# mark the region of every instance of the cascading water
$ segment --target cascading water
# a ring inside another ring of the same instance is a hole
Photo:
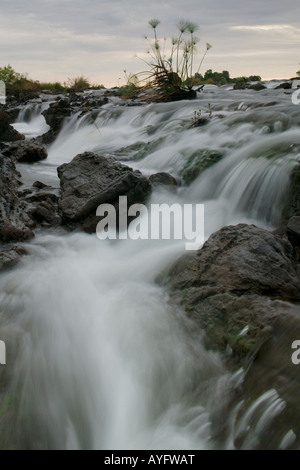
[[[256,432],[267,429],[285,406],[274,389],[258,400],[236,420],[241,404],[230,405],[233,390],[243,378],[243,370],[233,375],[226,370],[220,356],[204,349],[201,331],[177,309],[170,305],[168,295],[154,280],[184,252],[183,244],[172,241],[131,240],[101,241],[94,235],[79,234],[63,235],[40,234],[28,247],[30,254],[16,270],[0,275],[1,297],[0,319],[1,335],[9,346],[8,355],[15,366],[6,369],[5,381],[11,384],[0,394],[8,412],[3,413],[8,447],[78,449],[193,449],[235,448],[235,437],[244,432],[244,448],[256,448]],[[245,221],[269,228],[277,226],[280,208],[288,187],[291,170],[300,158],[300,135],[293,116],[294,109],[285,95],[272,108],[267,105],[274,99],[268,90],[264,91],[259,102],[256,93],[245,95],[214,89],[197,101],[124,107],[117,99],[102,107],[96,119],[76,115],[67,122],[56,140],[49,148],[48,162],[34,166],[37,178],[43,165],[56,185],[56,167],[84,151],[96,151],[108,156],[114,156],[146,174],[166,170],[179,178],[185,166],[199,149],[219,152],[222,158],[197,176],[191,185],[181,187],[177,192],[155,189],[150,202],[205,203],[205,237],[224,225]],[[201,109],[205,117],[210,106],[214,111],[206,127],[191,127],[194,111]],[[281,443],[283,448],[293,441],[292,430]],[[254,419],[257,427],[249,430],[249,422]],[[35,127],[33,119],[26,125]]]
[[[23,134],[28,138],[32,138],[36,137],[45,133],[49,130],[49,126],[47,125],[44,117],[41,113],[49,107],[49,103],[45,102],[46,103],[32,103],[28,104],[21,109],[18,116],[16,121],[13,125],[16,130]]]

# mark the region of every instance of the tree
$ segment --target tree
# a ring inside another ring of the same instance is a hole
[[[5,86],[10,86],[14,85],[15,82],[21,79],[21,75],[14,70],[9,63],[8,65],[3,67],[2,69],[0,66],[0,80],[1,80],[7,85]]]

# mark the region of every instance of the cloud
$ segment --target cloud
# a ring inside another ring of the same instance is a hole
[[[213,48],[206,57],[203,67],[207,69],[238,71],[240,75],[250,72],[267,77],[277,69],[277,75],[287,76],[294,74],[297,69],[299,60],[298,50],[300,25],[294,22],[300,15],[298,0],[286,0],[283,5],[282,0],[229,0],[225,2],[221,0],[165,0],[138,0],[84,0],[32,0],[28,2],[21,0],[1,0],[0,31],[0,67],[9,63],[19,72],[27,72],[33,78],[44,80],[64,80],[68,77],[83,73],[94,81],[103,82],[109,86],[116,85],[124,69],[134,73],[143,68],[142,62],[132,58],[135,54],[142,57],[148,47],[142,36],[151,34],[151,29],[148,25],[149,20],[156,17],[160,18],[159,35],[169,37],[176,34],[176,25],[182,17],[196,22],[201,26],[198,34],[200,41],[198,48],[201,55],[206,42],[212,43]],[[278,52],[276,68],[274,62],[274,48]],[[253,58],[250,62],[241,61],[243,57]],[[264,61],[258,59],[263,55]]]

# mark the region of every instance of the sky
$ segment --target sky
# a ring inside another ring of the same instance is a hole
[[[162,41],[165,36],[168,40],[177,34],[177,24],[182,19],[192,21],[200,26],[196,34],[199,39],[195,64],[199,63],[208,43],[213,46],[206,55],[200,71],[204,73],[208,69],[215,71],[229,70],[231,77],[246,75],[260,75],[264,80],[294,77],[300,68],[300,0],[120,0],[0,0],[0,67],[10,64],[18,73],[27,73],[30,78],[43,82],[48,81],[66,82],[68,78],[84,75],[92,84],[102,84],[107,87],[124,85],[126,81],[124,69],[127,75],[148,69],[143,60],[149,58],[146,36],[151,38],[153,31],[147,22],[153,18],[161,20],[156,32]]]

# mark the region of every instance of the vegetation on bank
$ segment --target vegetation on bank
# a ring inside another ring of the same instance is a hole
[[[74,78],[69,78],[63,84],[59,82],[41,82],[29,78],[27,74],[21,74],[15,71],[10,64],[0,68],[0,78],[5,84],[7,93],[12,94],[18,91],[49,91],[53,93],[63,93],[72,90],[76,92],[80,92],[90,88],[98,89],[104,87],[103,85],[91,84],[87,78],[83,76],[78,76]]]

